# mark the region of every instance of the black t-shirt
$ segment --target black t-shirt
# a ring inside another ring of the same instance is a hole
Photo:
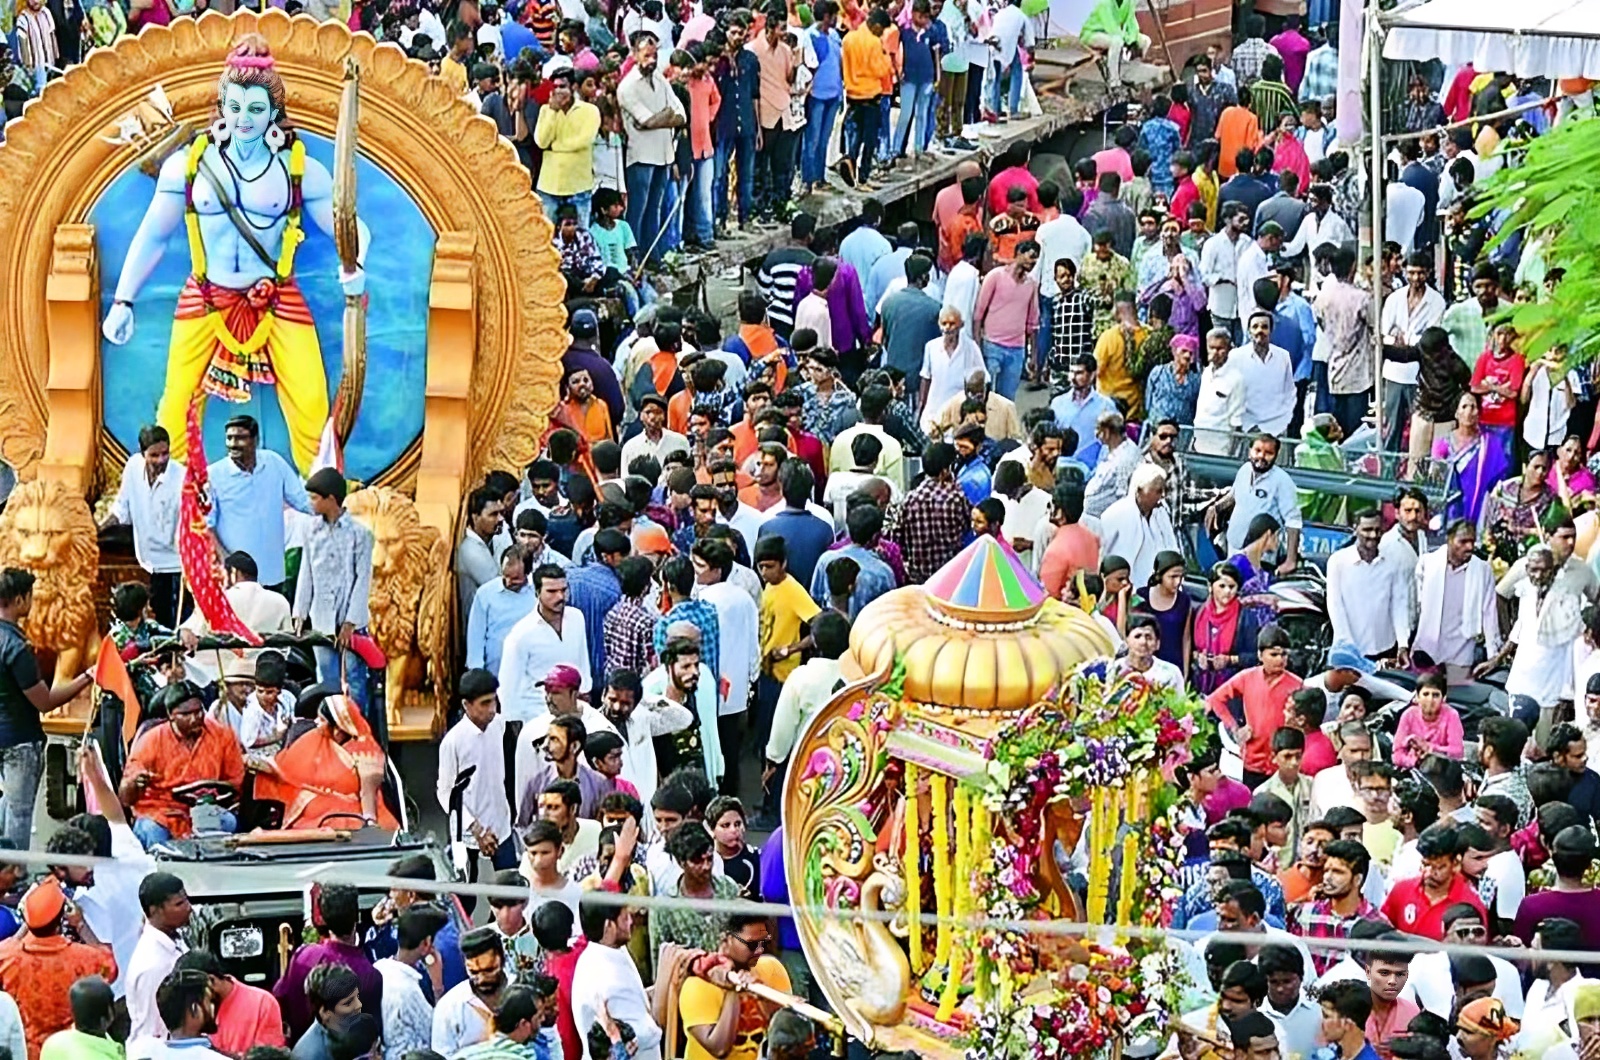
[[[731,858],[724,858],[724,876],[738,884],[741,890],[741,897],[753,901],[761,901],[759,850],[746,845],[740,853]]]
[[[36,657],[25,635],[17,625],[0,619],[0,747],[9,747],[46,740],[39,712],[26,698],[24,691],[39,683],[41,679]]]

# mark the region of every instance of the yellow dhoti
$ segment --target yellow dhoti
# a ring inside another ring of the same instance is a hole
[[[248,292],[205,285],[192,276],[180,295],[171,335],[166,379],[156,418],[169,433],[175,459],[186,459],[185,415],[195,393],[203,392],[232,401],[248,400],[250,384],[274,385],[288,431],[293,461],[303,474],[309,474],[328,415],[327,383],[317,333],[306,301],[292,279],[279,284],[264,280]]]

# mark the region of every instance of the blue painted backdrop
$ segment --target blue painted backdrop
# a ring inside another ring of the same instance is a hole
[[[406,190],[364,156],[358,160],[358,212],[371,231],[371,246],[365,263],[368,295],[366,379],[359,417],[346,447],[346,473],[367,481],[391,465],[420,434],[423,422],[426,363],[427,300],[436,234]],[[164,382],[173,311],[190,266],[185,230],[181,224],[170,238],[163,259],[136,299],[134,339],[121,348],[102,341],[105,422],[108,430],[129,452],[136,451],[138,429],[153,420]],[[296,274],[316,320],[331,402],[341,374],[343,297],[338,282],[338,261],[332,241],[306,219],[307,238],[296,255]],[[156,186],[154,181],[132,167],[110,185],[91,211],[101,262],[102,314],[108,313],[126,253]],[[273,386],[253,386],[251,401],[240,405],[210,398],[204,420],[207,455],[213,461],[223,456],[223,425],[228,416],[249,412],[262,424],[263,444],[290,459],[287,433]],[[332,168],[333,142],[326,137],[302,132],[309,156]]]

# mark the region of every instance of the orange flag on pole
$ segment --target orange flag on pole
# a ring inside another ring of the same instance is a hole
[[[102,638],[93,676],[94,684],[100,689],[118,697],[124,706],[123,741],[125,745],[132,740],[140,721],[141,707],[128,671],[113,637],[107,636]]]

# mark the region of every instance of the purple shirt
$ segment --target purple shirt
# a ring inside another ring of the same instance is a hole
[[[1196,277],[1192,268],[1186,275],[1187,282],[1180,289],[1170,276],[1164,276],[1148,285],[1139,293],[1138,302],[1141,307],[1147,307],[1156,294],[1165,293],[1171,298],[1172,306],[1168,322],[1177,334],[1185,334],[1200,339],[1200,314],[1207,306],[1207,293]]]
[[[760,856],[760,893],[766,902],[782,904],[789,902],[789,893],[785,876],[783,854],[783,829],[781,826],[772,832],[762,849]],[[779,942],[784,950],[801,951],[801,942],[792,918],[781,916],[778,920]]]
[[[1204,806],[1207,827],[1223,819],[1232,810],[1247,807],[1251,800],[1252,790],[1240,782],[1223,776],[1217,789],[1205,800]]]
[[[871,327],[867,316],[864,297],[859,277],[854,268],[842,259],[836,259],[838,263],[837,275],[824,296],[828,304],[832,325],[832,346],[839,353],[867,345],[871,338]],[[797,280],[794,301],[796,307],[813,289],[811,267],[802,268]]]
[[[297,1041],[309,1028],[315,1019],[305,988],[306,979],[313,968],[324,961],[346,965],[357,976],[363,1010],[373,1014],[381,1011],[382,979],[361,947],[330,938],[300,948],[294,954],[284,974],[273,986],[272,993],[279,1001],[284,1020],[290,1030],[288,1040]]]
[[[1284,82],[1293,94],[1298,95],[1299,89],[1305,70],[1308,54],[1311,49],[1310,42],[1296,30],[1286,29],[1270,39],[1268,43],[1277,50],[1284,63]]]

